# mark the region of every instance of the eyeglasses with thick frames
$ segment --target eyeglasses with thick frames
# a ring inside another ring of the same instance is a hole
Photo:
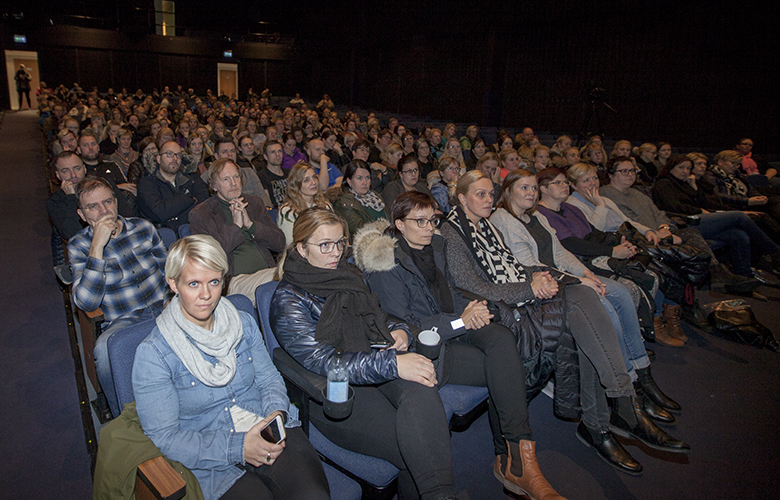
[[[441,218],[435,217],[430,219],[418,218],[403,218],[406,220],[415,221],[418,227],[419,228],[423,229],[427,227],[429,222],[433,228],[437,228],[441,222]]]
[[[614,172],[619,173],[625,175],[634,175],[637,173],[637,169],[619,169],[621,170],[617,170]]]
[[[176,158],[178,159],[182,159],[183,157],[183,153],[174,153],[170,151],[169,151],[158,153],[161,155],[166,157],[170,159]]]
[[[318,246],[322,254],[329,254],[333,252],[334,248],[338,250],[338,251],[342,251],[348,243],[348,241],[345,237],[335,242],[310,243],[308,242],[305,244]]]
[[[403,174],[415,175],[419,173],[419,169],[409,169],[411,170],[406,170],[400,172]]]

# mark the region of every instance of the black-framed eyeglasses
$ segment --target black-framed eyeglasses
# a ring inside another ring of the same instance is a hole
[[[619,169],[621,170],[617,170],[614,172],[626,175],[634,175],[637,173],[637,169]]]
[[[418,174],[419,170],[420,169],[412,169],[408,170],[405,170],[400,173],[414,175]]]
[[[403,218],[406,220],[415,221],[418,227],[422,229],[427,227],[429,222],[433,228],[437,228],[441,222],[441,218],[437,217],[434,217],[430,219],[420,218]]]
[[[338,251],[342,251],[348,243],[348,241],[345,237],[335,242],[310,243],[308,242],[305,244],[318,246],[322,254],[329,254],[333,252],[334,248],[338,250]]]

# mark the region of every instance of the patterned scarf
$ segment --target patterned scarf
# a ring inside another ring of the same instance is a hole
[[[498,231],[489,220],[482,218],[478,221],[479,227],[473,224],[460,207],[455,207],[450,213],[447,220],[459,233],[473,253],[477,262],[495,284],[514,283],[522,283],[526,281],[525,269],[505,245]]]
[[[718,166],[712,166],[711,168],[713,172],[726,187],[729,194],[733,196],[746,197],[748,196],[748,188],[743,181],[738,178],[735,174],[730,174],[726,172]]]
[[[365,207],[373,210],[377,212],[382,212],[385,208],[385,204],[381,197],[376,194],[373,190],[369,190],[365,195],[360,195],[350,187],[349,192],[354,195],[361,205]]]

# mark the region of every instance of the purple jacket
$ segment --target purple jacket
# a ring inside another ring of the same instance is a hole
[[[294,165],[300,161],[304,162],[308,161],[306,155],[297,148],[296,147],[292,156],[290,156],[283,152],[283,157],[282,168],[287,169],[291,169]]]
[[[547,218],[551,226],[557,232],[557,238],[561,241],[569,237],[574,237],[582,239],[592,231],[591,227],[582,211],[578,208],[564,202],[561,206],[560,212],[555,212],[543,206],[538,206],[538,211]]]

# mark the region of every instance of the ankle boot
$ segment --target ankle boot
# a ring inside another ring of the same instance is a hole
[[[681,306],[677,305],[663,304],[663,316],[665,320],[667,333],[672,337],[681,340],[684,344],[688,339],[688,338],[683,331],[680,324],[681,314]]]
[[[651,367],[635,370],[638,376],[638,380],[645,394],[658,405],[671,412],[679,413],[681,410],[681,405],[669,397],[663,392],[657,384],[652,376]]]
[[[683,347],[685,343],[680,340],[672,337],[667,333],[667,328],[663,321],[663,315],[654,318],[655,341],[661,344],[672,347]]]
[[[649,417],[658,422],[669,425],[672,425],[676,423],[674,416],[665,409],[659,405],[651,398],[646,394],[638,380],[633,383],[636,394],[642,399],[642,407]]]
[[[509,456],[499,455],[494,466],[494,475],[503,485],[506,489],[518,495],[525,495],[534,500],[566,500],[565,497],[560,496],[543,476],[535,456],[535,441],[522,440],[518,443],[508,443]]]
[[[610,399],[612,406],[609,428],[612,432],[621,437],[637,439],[646,445],[657,450],[679,453],[688,453],[691,446],[680,440],[674,438],[656,426],[643,410],[641,398],[637,396],[625,396],[623,397]]]
[[[593,448],[603,460],[613,467],[623,472],[634,475],[640,474],[643,470],[642,465],[633,458],[625,449],[610,431],[598,431],[590,429],[582,422],[580,422],[577,429],[576,434],[577,438],[587,446]]]

